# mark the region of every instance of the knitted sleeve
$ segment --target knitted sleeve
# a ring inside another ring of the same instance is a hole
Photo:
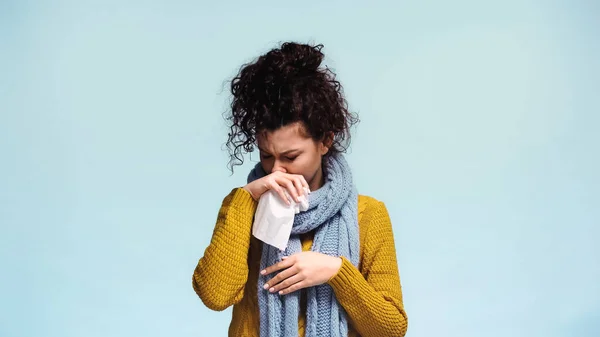
[[[370,215],[370,219],[366,219],[368,227],[363,249],[362,273],[348,260],[344,256],[342,266],[337,274],[328,282],[332,287],[339,302],[344,308],[352,325],[362,337],[385,337],[404,336],[407,329],[407,316],[404,309],[391,222],[385,205],[381,202],[373,200],[374,211]]]
[[[248,264],[247,260],[251,237],[251,228],[257,203],[246,190],[237,187],[223,200],[209,246],[205,249],[204,256],[200,258],[193,274],[192,283],[194,290],[208,308],[219,311],[223,310],[234,304],[238,303],[244,297],[244,289],[248,275]]]

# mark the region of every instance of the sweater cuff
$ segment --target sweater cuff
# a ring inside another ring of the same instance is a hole
[[[328,283],[334,290],[338,291],[344,289],[353,284],[357,283],[352,281],[357,279],[355,278],[358,277],[363,278],[360,272],[347,258],[342,256],[342,265],[336,275],[333,276],[328,282]]]
[[[243,212],[248,212],[254,214],[256,210],[258,203],[259,202],[255,201],[249,192],[242,188],[234,188],[230,193],[230,205],[236,209]]]

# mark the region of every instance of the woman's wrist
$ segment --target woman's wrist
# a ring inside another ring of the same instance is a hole
[[[243,186],[242,189],[243,189],[249,193],[251,197],[255,200],[257,200],[257,199],[254,195],[250,188],[249,189],[247,184],[246,186]]]
[[[258,201],[259,197],[263,194],[262,193],[258,193],[255,189],[255,181],[249,183],[243,187],[242,188],[248,192],[254,200]]]

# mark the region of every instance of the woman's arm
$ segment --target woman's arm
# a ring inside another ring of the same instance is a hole
[[[407,329],[407,316],[403,307],[402,294],[391,222],[385,204],[372,200],[369,206],[375,208],[369,219],[363,219],[367,222],[368,228],[364,243],[363,251],[362,274],[347,258],[342,258],[343,262],[339,272],[328,282],[332,287],[340,304],[344,307],[353,326],[362,337],[399,336],[404,336]]]
[[[224,199],[220,209],[210,244],[206,249],[204,255],[199,261],[193,275],[192,283],[194,290],[208,308],[219,311],[223,310],[234,304],[238,303],[244,297],[244,289],[248,276],[248,252],[250,244],[252,223],[257,204],[248,191],[241,188],[236,188]]]

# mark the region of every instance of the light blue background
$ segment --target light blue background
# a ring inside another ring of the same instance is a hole
[[[361,118],[349,157],[360,191],[386,202],[392,216],[411,336],[600,336],[600,195],[600,116],[600,4],[596,1],[407,1],[356,3],[345,1],[247,1],[202,3],[197,1],[0,1],[0,336],[81,337],[108,336],[226,336],[231,311],[218,313],[207,310],[192,290],[191,275],[210,238],[219,205],[230,189],[243,183],[250,162],[230,177],[222,147],[227,130],[220,114],[228,108],[227,82],[243,64],[285,40],[324,43],[327,65],[335,69],[345,87],[350,106]]]

